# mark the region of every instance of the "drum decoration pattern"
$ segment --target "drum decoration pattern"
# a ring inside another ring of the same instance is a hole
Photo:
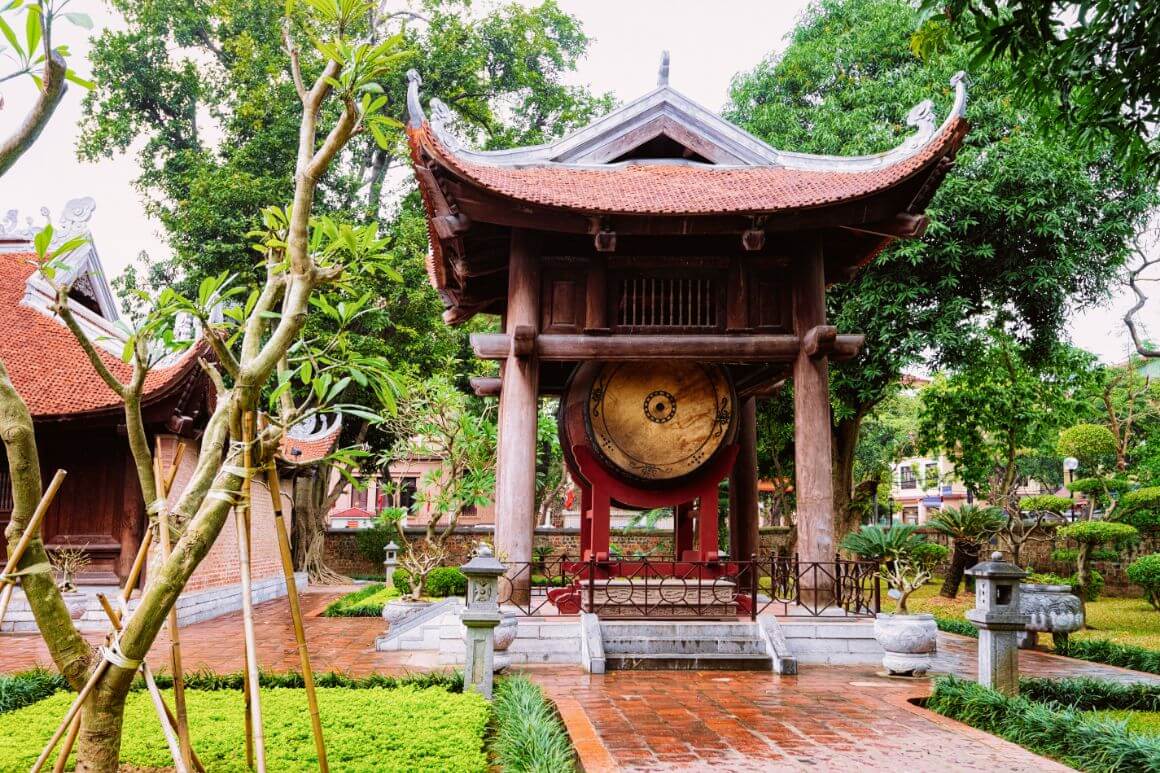
[[[585,423],[590,442],[603,461],[613,469],[640,480],[661,482],[679,479],[696,471],[711,459],[731,437],[735,410],[735,395],[726,371],[721,366],[678,361],[642,363],[602,363],[592,381],[587,400]]]

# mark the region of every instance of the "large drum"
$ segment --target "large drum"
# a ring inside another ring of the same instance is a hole
[[[734,440],[736,396],[727,370],[723,366],[678,360],[637,362],[586,362],[577,367],[561,399],[559,429],[565,456],[574,475],[577,467],[570,457],[573,445],[588,445],[609,471],[623,480],[656,488],[690,479]]]

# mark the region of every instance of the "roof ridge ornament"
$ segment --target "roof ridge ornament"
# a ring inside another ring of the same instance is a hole
[[[669,84],[670,60],[670,52],[663,49],[659,68],[657,84],[658,87],[667,87]]]
[[[409,69],[406,74],[408,83],[407,94],[407,108],[408,118],[407,125],[411,128],[419,128],[425,119],[424,113],[420,99],[419,89],[423,81],[418,71],[414,69]]]

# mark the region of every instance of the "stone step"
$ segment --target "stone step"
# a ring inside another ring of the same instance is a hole
[[[772,659],[767,655],[708,654],[663,653],[647,654],[612,654],[605,652],[605,669],[612,670],[743,670],[768,671],[772,670]]]
[[[758,637],[740,636],[717,636],[707,637],[663,636],[658,637],[618,636],[604,638],[604,651],[609,655],[667,653],[692,654],[723,654],[766,655],[764,640]]]
[[[602,633],[605,639],[635,637],[644,638],[667,637],[693,638],[712,637],[760,637],[757,624],[750,622],[718,622],[660,621],[610,621],[602,620],[600,624]]]

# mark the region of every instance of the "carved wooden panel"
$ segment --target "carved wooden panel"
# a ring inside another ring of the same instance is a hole
[[[542,291],[542,300],[541,331],[553,333],[581,333],[585,318],[585,279],[575,272],[555,271],[547,271],[544,276]]]
[[[752,328],[763,333],[783,333],[790,332],[792,327],[792,305],[790,299],[788,274],[783,278],[773,275],[757,275],[750,278],[749,314]]]

